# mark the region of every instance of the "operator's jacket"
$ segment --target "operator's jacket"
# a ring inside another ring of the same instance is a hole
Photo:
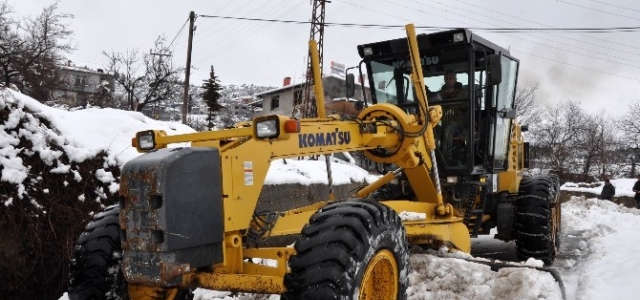
[[[615,187],[611,184],[610,183],[604,185],[600,196],[601,196],[601,199],[612,200],[612,198],[615,194]]]

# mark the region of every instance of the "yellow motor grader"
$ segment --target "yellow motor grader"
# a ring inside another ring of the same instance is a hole
[[[551,265],[559,246],[560,206],[557,198],[559,182],[553,175],[524,176],[522,172],[528,165],[528,145],[522,138],[523,127],[516,123],[514,101],[519,63],[508,51],[464,29],[416,35],[412,24],[406,26],[408,37],[357,46],[361,58],[360,75],[365,67],[370,89],[354,119],[326,115],[316,44],[310,41],[315,87],[317,118],[297,119],[281,115],[268,115],[255,118],[249,125],[231,129],[169,136],[162,131],[139,131],[131,143],[143,154],[123,165],[119,204],[107,208],[90,222],[76,243],[69,279],[69,299],[190,299],[194,288],[283,295],[281,299],[407,299],[409,246],[442,247],[470,252],[471,238],[497,227],[497,239],[515,240],[518,257],[524,260],[533,257]],[[362,150],[368,159],[388,166],[388,173],[347,199],[329,200],[285,211],[261,211],[255,210],[270,164],[274,159],[326,154]],[[257,241],[295,235],[295,246],[253,246]],[[191,142],[191,147],[167,148],[171,143]],[[406,211],[422,217],[403,220],[399,215]],[[450,87],[461,90],[454,98],[444,95]],[[456,84],[442,86],[454,74]],[[348,76],[348,86],[353,87],[353,76]]]

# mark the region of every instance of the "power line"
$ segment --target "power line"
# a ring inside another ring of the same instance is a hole
[[[239,33],[241,32],[235,32],[237,33],[234,39],[225,44],[220,44],[217,48],[213,48],[207,53],[210,55],[206,55],[199,61],[202,61],[219,54],[223,53],[229,49],[236,43],[240,40],[245,40],[263,30],[267,28],[266,26],[258,28],[257,30],[254,30],[258,27],[253,27],[248,30],[250,31]],[[297,3],[290,7],[286,10],[283,10],[286,5],[287,1],[283,1],[284,6],[280,9],[281,8],[277,9],[283,12],[277,17],[281,17],[290,13],[299,8],[302,3]]]
[[[603,13],[617,16],[635,20],[640,20],[640,18],[633,17],[620,14],[603,10],[582,5],[574,3],[561,0],[556,0],[556,1],[570,5],[582,8],[589,10],[595,11]]]
[[[535,54],[530,53],[521,51],[517,49],[512,48],[513,51],[523,54],[543,59],[551,61],[557,63],[562,64],[581,69],[589,71],[603,74],[612,76],[640,82],[640,79],[633,78],[616,74],[597,70],[584,67],[568,63],[567,62],[554,59],[552,59]]]
[[[640,12],[640,10],[638,9],[631,8],[627,7],[621,6],[616,5],[604,2],[595,0],[588,0],[590,1],[598,3],[605,5],[622,9],[627,10],[638,12]]]
[[[565,43],[565,40],[572,40],[581,43],[606,49],[633,55],[636,56],[636,52],[625,51],[621,49],[608,47],[588,42],[578,39],[570,37],[565,37],[555,33],[548,33],[561,38],[561,41],[557,41],[530,33],[527,34],[537,38],[561,45],[568,47],[569,50],[526,39],[509,35],[520,40],[566,52],[592,58],[615,63],[620,65],[624,65],[636,68],[640,68],[636,66],[628,64],[628,62],[633,62],[640,63],[639,61],[618,56],[593,50],[588,50]],[[461,8],[450,6],[437,1],[433,1],[441,5],[452,7],[452,8],[468,12],[489,18],[491,17]],[[521,25],[516,23],[506,21],[498,19],[496,20],[515,25]],[[599,54],[607,58],[602,58],[591,55],[593,54]],[[622,60],[624,62],[618,62],[611,59],[613,58],[617,58]],[[589,53],[585,54],[574,51],[579,50]],[[479,21],[488,24],[498,26],[498,25],[483,21]],[[416,1],[412,0],[410,1],[414,2]],[[539,24],[545,26],[547,25],[541,24]]]
[[[589,45],[600,47],[607,49],[634,55],[635,57],[635,52],[631,52],[619,49],[604,46],[595,44],[569,37],[565,37],[555,33],[548,33],[562,39],[561,41],[557,41],[530,33],[527,34],[537,38],[568,47],[570,50],[565,49],[520,37],[509,35],[520,40],[566,52],[578,55],[601,60],[636,68],[640,68],[640,67],[628,64],[627,62],[633,62],[640,63],[640,61],[638,61],[606,53],[600,52],[593,50],[588,50],[568,44],[563,40],[571,40]],[[438,1],[433,1],[441,5],[451,7],[460,11],[466,11],[471,13],[489,18],[493,18],[489,16],[480,14],[474,11],[470,11],[463,8],[455,7],[448,5],[446,5]],[[519,24],[499,19],[495,19],[495,20],[514,25],[521,25]],[[607,58],[602,58],[591,55],[595,53],[596,54],[604,55]],[[590,53],[588,54],[579,53],[575,51],[577,49]],[[625,62],[619,62],[610,59],[615,57]],[[480,22],[496,26],[498,25],[482,21]],[[409,0],[412,2],[417,3],[415,0]],[[536,23],[540,25],[545,26],[544,24]],[[464,1],[459,1],[464,3]]]
[[[256,27],[252,25],[247,25],[247,22],[243,22],[238,26],[232,27],[231,25],[241,20],[234,20],[220,27],[217,31],[211,33],[209,36],[216,35],[213,45],[199,43],[207,40],[206,37],[198,37],[198,46],[196,50],[198,53],[198,58],[205,59],[211,56],[227,46],[246,33],[255,30]],[[260,13],[264,13],[267,15],[273,15],[283,10],[290,1],[286,0],[283,0],[273,6],[263,9],[264,5],[271,4],[274,2],[265,2],[252,10],[246,13],[246,17],[247,17],[257,11]],[[218,23],[226,21],[222,19]],[[224,30],[228,28],[231,30]]]
[[[457,1],[469,6],[475,7],[480,9],[492,12],[497,14],[509,16],[509,17],[538,25],[544,26],[548,28],[552,26],[550,26],[545,24],[530,20],[514,15],[506,13],[503,11],[498,11],[485,7],[471,3],[461,0],[457,0]],[[640,49],[639,47],[637,47],[616,42],[588,35],[587,34],[577,33],[578,35],[589,38],[609,43],[616,45],[636,49]],[[593,1],[595,0],[590,0]]]
[[[555,31],[578,32],[603,33],[612,32],[631,32],[640,31],[640,26],[631,26],[627,27],[559,27],[537,28],[528,27],[518,28],[511,28],[505,27],[499,28],[493,27],[468,27],[467,29],[479,31],[500,32],[519,32],[542,31]],[[304,25],[311,24],[311,21],[282,20],[278,19],[249,18],[245,17],[239,17],[212,15],[198,15],[199,17],[237,20],[282,23]],[[370,28],[373,29],[404,29],[406,25],[378,24],[350,23],[328,22],[324,26],[345,27]],[[415,28],[421,29],[444,30],[459,29],[459,27],[435,26],[416,25]]]
[[[184,29],[186,25],[189,21],[189,19],[188,17],[176,35],[172,40],[168,47],[166,48],[170,48],[172,46],[176,39],[181,33]]]
[[[207,41],[208,37],[214,36],[218,36],[216,39],[216,45],[222,43],[226,39],[233,38],[234,33],[244,28],[244,23],[240,24],[239,26],[233,27],[234,24],[238,22],[238,20],[233,20],[233,21],[225,23],[221,26],[215,28],[217,29],[203,36],[204,32],[199,33],[197,40],[198,46],[203,45],[199,43],[202,41]],[[242,13],[247,17],[255,12],[260,10],[269,4],[269,1],[264,1],[263,3],[252,9],[245,13]],[[243,8],[249,4],[254,0],[250,0],[241,7],[234,11],[238,11]],[[218,24],[223,23],[223,20],[217,20],[211,23]],[[194,49],[197,53],[204,48],[199,46],[198,49]],[[207,47],[207,51],[211,51],[211,47]],[[213,25],[208,28],[214,28]],[[284,0],[283,3],[287,1],[288,0]],[[226,30],[228,29],[234,29],[232,30]]]
[[[600,71],[579,66],[565,62],[560,61],[543,57],[538,55],[525,52],[518,51],[518,52],[543,59],[544,59],[558,63],[577,68],[590,71],[613,76],[627,79],[636,81],[640,81],[640,80],[634,78],[622,76],[616,74],[605,72]],[[351,5],[352,4],[339,0],[335,0],[343,3]],[[458,21],[456,22],[461,22],[464,24],[469,24],[463,21]],[[418,9],[419,12],[425,13],[425,12]],[[414,10],[416,10],[405,6],[404,7]],[[453,19],[445,17],[444,18],[451,20]],[[542,44],[540,45],[547,46],[549,45]],[[397,2],[394,6],[398,6]],[[488,22],[481,21],[480,22],[486,23]],[[388,2],[390,1],[383,0],[383,1]],[[425,4],[419,3],[423,6]],[[368,8],[364,7],[362,8],[366,9]],[[403,5],[398,5],[401,6]],[[434,14],[429,14],[432,15]]]
[[[250,1],[246,2],[239,7],[238,6],[237,8],[228,14],[232,15],[236,13],[244,8],[252,2],[255,0],[248,0]],[[214,22],[199,32],[199,35],[202,35],[209,30],[219,23],[220,22]],[[222,10],[221,8],[220,13]]]
[[[511,36],[518,39],[543,46],[570,53],[615,63],[617,64],[624,65],[636,68],[640,68],[640,67],[635,66],[611,60],[610,58],[619,58],[626,62],[631,60],[617,56],[615,56],[605,53],[588,50],[573,46],[561,41],[557,41],[528,33],[528,34],[538,38],[569,47],[572,50],[568,50],[561,48],[530,40],[525,39],[521,37]],[[635,53],[607,47],[590,43],[576,39],[567,37],[559,36],[560,38],[572,40],[590,45],[597,46],[626,53],[635,54]],[[490,16],[483,15],[476,12],[467,10],[463,8],[453,7],[449,5],[446,5],[438,1],[433,1],[441,5],[451,7],[460,11],[467,11],[474,15],[478,15],[490,18]],[[583,54],[575,51],[577,49],[591,53],[601,54],[608,58],[601,58],[587,54]],[[461,15],[463,17],[475,20],[487,24],[495,26],[501,26],[499,25]],[[519,24],[498,19],[496,20],[515,25],[519,25]],[[402,5],[395,3],[389,1],[391,0],[381,0],[388,3],[396,4],[401,7]],[[423,5],[425,5],[412,0],[409,1]],[[426,13],[423,10],[417,9],[419,12]],[[411,7],[403,6],[409,9],[413,9]],[[432,7],[436,9],[441,9],[437,7]],[[446,18],[455,21],[457,21],[450,18]],[[458,21],[467,24],[463,21]],[[558,35],[556,34],[550,33],[553,35]]]
[[[386,12],[375,10],[369,7],[357,5],[358,4],[354,4],[340,0],[335,0],[338,2],[359,8],[374,12],[380,14],[393,17],[395,18],[409,22],[411,22],[411,20],[405,18],[390,14]]]

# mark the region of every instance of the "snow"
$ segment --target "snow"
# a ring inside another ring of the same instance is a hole
[[[575,197],[563,205],[563,218],[562,222],[563,230],[580,239],[576,252],[578,259],[573,266],[564,271],[563,278],[570,288],[567,292],[571,299],[637,299],[637,293],[636,286],[638,270],[640,270],[640,260],[637,256],[640,252],[640,236],[637,231],[640,226],[640,211],[615,204],[609,201]]]
[[[405,222],[410,221],[415,221],[426,220],[426,213],[424,213],[403,211],[399,213],[399,218],[400,216],[401,220]]]
[[[410,259],[411,271],[409,276],[411,287],[408,291],[408,299],[492,299],[561,299],[561,293],[557,284],[550,274],[527,268],[503,268],[497,272],[491,271],[490,267],[482,264],[478,264],[455,258],[445,258],[423,254],[419,255],[412,255]]]
[[[195,130],[178,123],[155,121],[135,112],[92,108],[70,112],[45,106],[30,98],[8,89],[0,89],[0,109],[11,106],[9,120],[0,126],[0,162],[2,169],[0,180],[20,185],[25,180],[41,180],[34,176],[17,155],[20,151],[31,151],[44,161],[56,165],[52,172],[72,172],[78,181],[81,175],[56,159],[62,152],[47,147],[47,140],[58,140],[72,160],[81,161],[103,150],[107,152],[111,162],[123,163],[139,155],[129,144],[137,131],[153,129],[165,130],[169,134],[187,133]],[[565,247],[560,253],[567,258],[558,260],[555,266],[561,274],[566,288],[568,299],[590,300],[607,299],[636,299],[635,283],[640,265],[640,236],[637,232],[640,227],[640,211],[593,198],[575,197],[562,205],[562,237]],[[414,299],[561,299],[558,286],[548,273],[529,268],[504,268],[495,273],[484,265],[467,261],[472,256],[462,253],[435,253],[414,252],[410,256],[408,297]],[[327,182],[325,160],[278,159],[273,162],[266,179],[267,184],[296,183],[306,185]],[[332,158],[333,183],[369,182],[377,178],[346,162]],[[195,300],[265,299],[276,300],[279,296],[257,296],[249,294],[232,295],[226,292],[199,289],[195,291]],[[611,179],[616,188],[616,196],[633,196],[631,189],[635,179]],[[118,190],[113,174],[99,168],[95,173],[96,179],[109,184],[111,192]],[[577,184],[564,184],[561,189],[599,194],[602,186],[583,187]],[[52,128],[47,128],[25,112],[24,106],[51,121]],[[31,149],[17,148],[19,137],[29,138],[35,146]],[[20,119],[29,121],[17,135],[8,134],[6,130],[16,128]],[[415,212],[402,212],[403,220],[419,220],[425,217]],[[540,261],[530,260],[523,265],[533,267],[540,266]],[[14,199],[2,199],[2,205],[13,205]],[[79,201],[86,201],[83,195],[69,195]],[[69,299],[65,293],[60,299]]]
[[[290,184],[296,183],[304,185],[319,184],[328,184],[328,179],[326,173],[326,164],[324,156],[316,160],[279,159],[271,162],[270,168],[264,183],[269,185]],[[372,182],[376,180],[378,176],[371,175],[366,171],[360,168],[354,167],[353,165],[338,159],[332,158],[332,162],[331,167],[333,184],[339,185],[344,184],[349,184],[355,182]]]
[[[635,193],[631,190],[633,186],[637,179],[620,178],[622,179],[610,179],[611,184],[615,187],[615,197],[625,196],[630,197],[634,197]],[[571,191],[586,192],[598,195],[600,194],[602,190],[603,182],[599,182],[590,184],[586,183],[566,183],[562,185],[561,190]]]

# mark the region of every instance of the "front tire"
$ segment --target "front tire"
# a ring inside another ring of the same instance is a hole
[[[516,241],[516,253],[520,260],[526,260],[532,258],[542,260],[545,265],[551,265],[554,261],[560,246],[561,206],[559,199],[559,181],[557,176],[553,174],[545,174],[532,177],[526,177],[522,179],[515,211],[516,213],[515,227]]]
[[[76,242],[70,267],[68,295],[70,300],[129,300],[128,286],[121,270],[122,252],[120,236],[119,215],[120,209],[116,204],[106,208],[104,212],[97,214],[87,226]],[[175,300],[184,300],[193,299],[193,295],[189,289],[181,289],[176,293]],[[160,289],[156,295],[145,295],[144,299],[166,299],[169,290]]]
[[[295,244],[296,255],[289,260],[290,273],[285,276],[284,283],[287,290],[282,296],[283,300],[304,299],[402,299],[406,299],[406,290],[408,286],[408,248],[405,230],[401,220],[395,211],[384,205],[372,202],[356,201],[347,201],[329,204],[315,213],[301,232],[301,236]]]

